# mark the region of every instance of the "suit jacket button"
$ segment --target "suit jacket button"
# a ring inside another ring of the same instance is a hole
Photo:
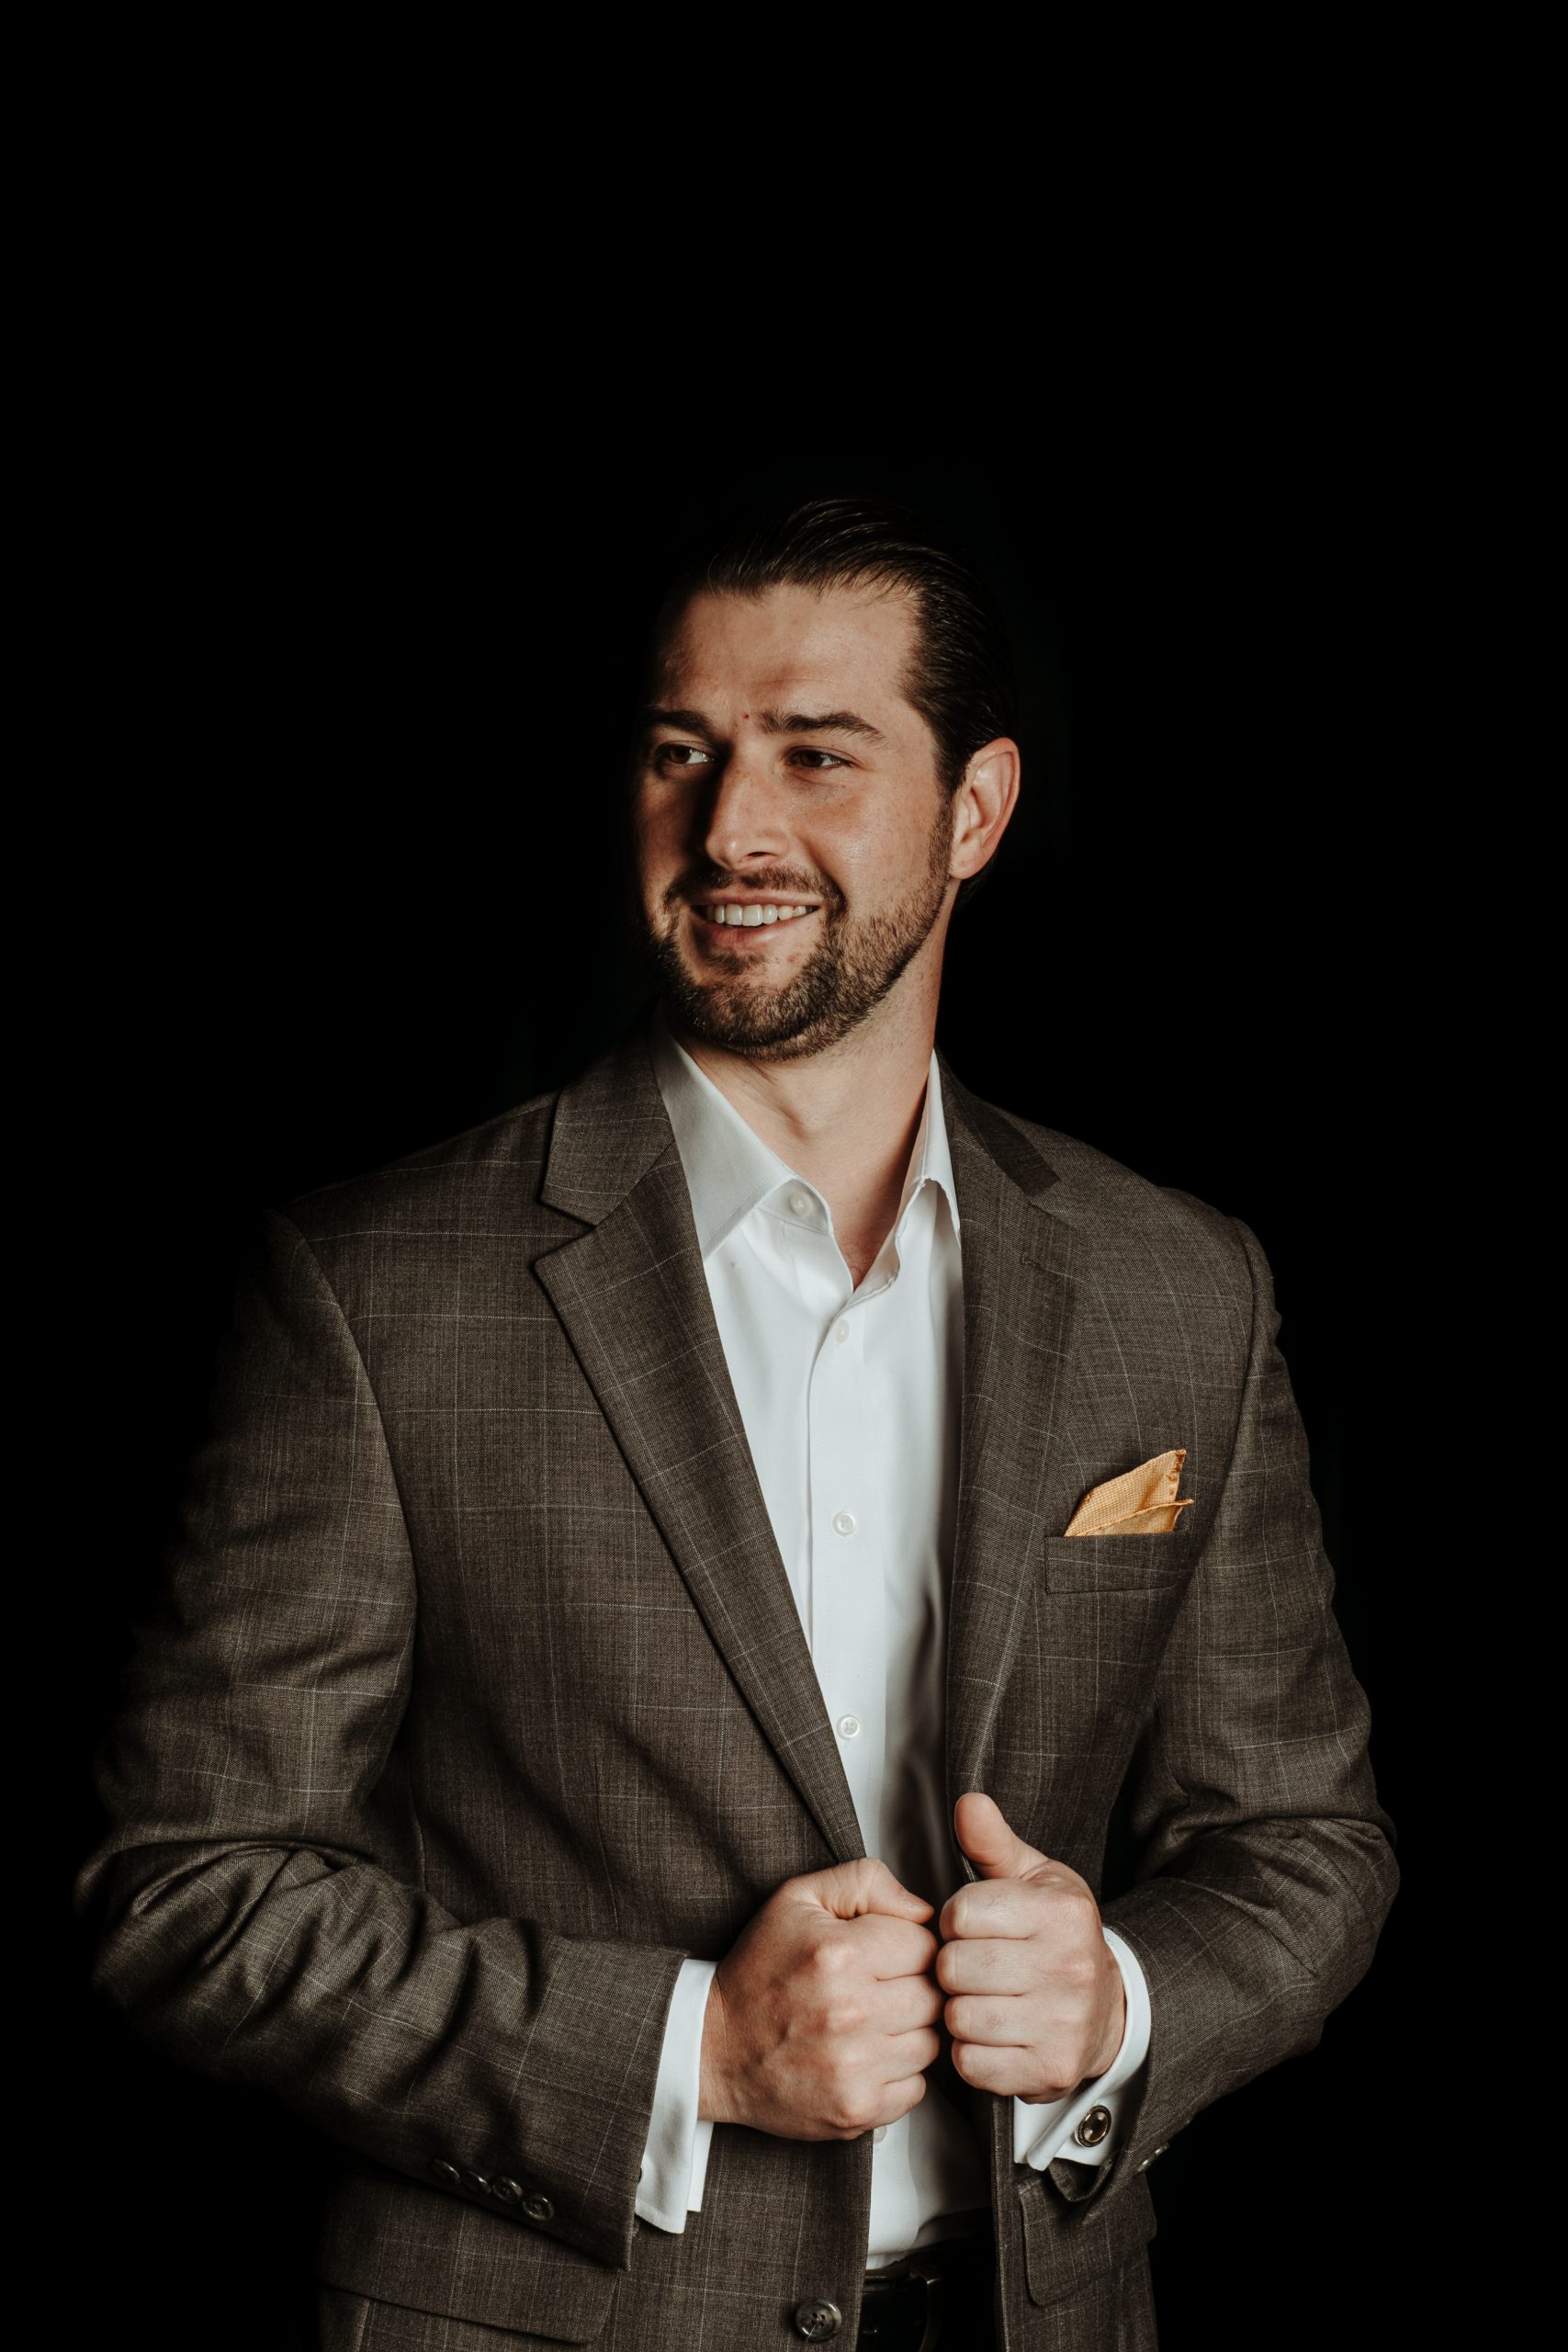
[[[533,2195],[524,2199],[522,2210],[529,2220],[539,2222],[547,2222],[554,2218],[554,2208],[550,2199],[541,2195]]]
[[[841,2313],[838,2306],[829,2300],[814,2298],[804,2301],[797,2304],[793,2314],[794,2324],[797,2334],[807,2342],[819,2343],[828,2341],[838,2335],[841,2325]]]
[[[1112,2124],[1110,2109],[1101,2104],[1090,2108],[1080,2120],[1075,2130],[1074,2138],[1077,2144],[1085,2146],[1097,2146],[1107,2137]]]
[[[488,2177],[472,2170],[465,2170],[461,2176],[462,2184],[473,2193],[482,2195],[488,2193],[491,2186]]]
[[[491,2180],[491,2193],[502,2201],[507,2203],[515,2203],[521,2199],[523,2193],[521,2185],[509,2177],[498,2177]]]
[[[430,2167],[433,2176],[444,2184],[452,2187],[460,2186],[461,2176],[457,2166],[445,2160],[436,2159],[432,2161]]]

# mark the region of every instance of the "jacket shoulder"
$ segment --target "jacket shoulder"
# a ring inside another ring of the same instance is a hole
[[[1091,1245],[1110,1250],[1140,1240],[1148,1245],[1199,1251],[1216,1267],[1230,1266],[1239,1289],[1251,1289],[1245,1228],[1235,1217],[1181,1188],[1156,1183],[1088,1142],[997,1105],[984,1104],[990,1120],[1002,1120],[1033,1151],[1053,1182],[1037,1195],[1043,1206],[1071,1222]]]
[[[436,1234],[527,1227],[534,1221],[549,1232],[575,1230],[575,1221],[543,1207],[538,1195],[560,1091],[539,1094],[469,1128],[365,1170],[299,1193],[278,1205],[309,1243],[345,1241],[355,1235]]]

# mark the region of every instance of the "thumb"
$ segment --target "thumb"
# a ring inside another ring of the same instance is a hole
[[[956,1837],[963,1851],[985,1878],[1020,1877],[1046,1858],[1017,1837],[992,1798],[978,1792],[967,1792],[957,1800],[954,1817]]]
[[[845,1920],[871,1913],[922,1923],[930,1918],[935,1906],[906,1890],[886,1865],[879,1860],[868,1859],[847,1862],[816,1873],[805,1882],[822,1908]]]

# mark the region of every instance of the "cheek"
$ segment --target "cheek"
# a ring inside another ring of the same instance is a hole
[[[672,820],[672,810],[668,804],[660,807],[640,799],[634,803],[632,813],[632,851],[637,872],[646,883],[661,875],[668,879],[668,871],[678,860],[680,849],[678,828]]]

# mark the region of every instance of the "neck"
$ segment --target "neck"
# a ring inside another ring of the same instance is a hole
[[[935,1029],[936,999],[896,989],[854,1032],[819,1053],[792,1060],[768,1061],[730,1052],[671,1024],[672,1035],[762,1140],[827,1199],[841,1250],[857,1285],[873,1261],[896,1216],[910,1153],[921,1117]]]

